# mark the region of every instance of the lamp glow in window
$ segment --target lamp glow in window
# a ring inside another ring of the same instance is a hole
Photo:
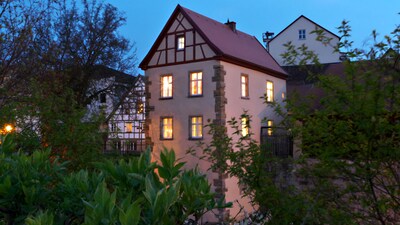
[[[202,94],[202,72],[194,72],[190,73],[190,96],[201,96]]]
[[[241,77],[241,97],[243,98],[247,98],[249,97],[248,82],[248,75],[244,74],[242,74]]]
[[[133,132],[133,126],[132,122],[126,122],[125,125],[126,132]]]
[[[273,121],[272,120],[268,120],[267,123],[267,128],[268,126],[267,131],[268,136],[272,136],[273,132]]]
[[[191,130],[190,137],[196,139],[202,138],[203,136],[203,128],[202,117],[200,116],[195,116],[190,118],[190,124]]]
[[[177,39],[177,50],[183,50],[185,47],[185,37],[183,36],[179,36]]]
[[[241,132],[242,136],[247,136],[249,133],[249,121],[248,117],[242,117],[241,120]]]
[[[172,75],[165,75],[161,76],[161,98],[168,98],[172,97]]]
[[[173,120],[172,117],[163,117],[161,121],[161,139],[172,139],[173,137],[173,123],[172,125]]]
[[[267,81],[266,86],[266,101],[269,102],[273,102],[274,100],[274,86],[273,82],[269,81]]]

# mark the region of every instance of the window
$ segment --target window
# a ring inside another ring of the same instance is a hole
[[[127,141],[129,142],[125,142],[126,147],[126,151],[134,151],[136,148],[136,142],[135,142]]]
[[[248,98],[249,96],[248,78],[248,75],[246,74],[242,74],[241,77],[241,97],[244,98]]]
[[[171,117],[162,117],[161,120],[161,127],[160,138],[164,140],[173,139],[173,118]]]
[[[266,86],[266,101],[269,102],[273,102],[274,100],[274,86],[273,82],[269,81],[267,81]]]
[[[299,40],[305,40],[306,38],[306,33],[305,29],[300,29],[299,32]]]
[[[272,120],[268,120],[267,123],[267,132],[268,136],[272,136],[273,132],[273,121]]]
[[[131,132],[129,133],[133,132],[133,126],[132,122],[126,122],[125,125],[125,131],[127,132]]]
[[[203,136],[203,123],[202,116],[193,116],[191,117],[190,118],[190,139],[201,139]]]
[[[161,98],[172,98],[172,86],[173,88],[172,79],[172,75],[165,75],[161,76]]]
[[[105,93],[101,93],[99,97],[100,99],[100,103],[106,103],[106,94]]]
[[[243,116],[241,119],[241,133],[243,137],[247,136],[249,133],[249,118],[247,116]]]
[[[111,123],[111,126],[110,131],[113,132],[117,132],[118,130],[118,128],[116,124],[115,123]]]
[[[136,105],[136,111],[139,115],[140,114],[144,112],[144,104],[142,100],[138,99]]]
[[[185,38],[182,34],[181,36],[178,36],[177,39],[177,50],[184,50],[185,46]]]
[[[116,141],[115,140],[114,145],[115,150],[121,151],[121,146],[122,148],[121,143],[121,141]]]
[[[202,96],[202,72],[191,72],[190,75],[190,96]]]

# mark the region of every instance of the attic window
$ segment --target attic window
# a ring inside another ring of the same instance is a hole
[[[178,36],[177,37],[177,50],[184,50],[185,46],[185,39],[184,35],[180,35]]]
[[[306,38],[306,33],[305,29],[300,29],[299,32],[299,40],[305,40]]]

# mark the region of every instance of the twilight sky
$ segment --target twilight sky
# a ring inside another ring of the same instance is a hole
[[[262,33],[268,31],[278,33],[301,15],[305,16],[334,33],[339,35],[336,29],[344,19],[349,21],[352,28],[352,38],[355,47],[361,47],[371,42],[370,34],[375,28],[380,35],[380,38],[394,30],[395,26],[400,24],[400,0],[274,0],[157,0],[104,0],[115,6],[126,15],[127,19],[126,25],[120,29],[121,34],[136,43],[138,63],[143,59],[160,33],[165,24],[175,8],[179,4],[201,14],[223,23],[228,19],[237,23],[237,29],[254,36],[262,43]],[[139,70],[140,74],[144,72]]]

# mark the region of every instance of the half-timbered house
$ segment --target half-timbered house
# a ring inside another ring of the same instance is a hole
[[[223,174],[209,171],[210,163],[187,154],[187,150],[200,140],[209,144],[212,138],[204,126],[209,122],[226,127],[227,133],[231,134],[234,130],[229,127],[227,121],[234,116],[241,124],[241,134],[246,135],[251,131],[259,141],[261,127],[271,125],[279,120],[272,110],[264,101],[281,103],[286,96],[286,74],[256,38],[238,30],[235,22],[221,23],[178,5],[164,27],[140,66],[145,72],[147,97],[146,99],[147,111],[145,135],[148,143],[153,149],[154,157],[158,156],[160,151],[165,147],[175,150],[177,156],[187,162],[186,166],[191,167],[198,165],[201,171],[206,173],[215,190],[220,193],[225,195],[227,201],[236,203],[232,209],[219,211],[217,220],[221,220],[228,215],[236,215],[240,208],[239,204],[246,208],[241,213],[252,211],[247,199],[240,198],[240,190],[237,179],[224,176]],[[251,117],[251,126],[249,126],[249,118],[240,118],[245,110]],[[201,155],[203,151],[199,150],[196,154]]]

